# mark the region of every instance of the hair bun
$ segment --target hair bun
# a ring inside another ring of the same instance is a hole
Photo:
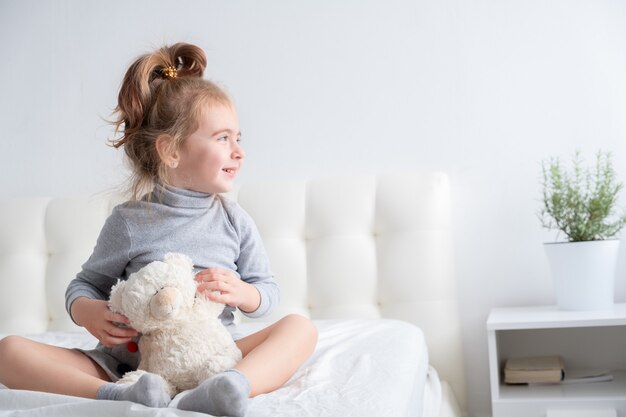
[[[159,57],[155,62],[156,66],[153,69],[149,80],[152,82],[156,80],[158,84],[163,80],[172,79],[180,77],[195,77],[202,78],[207,63],[205,54],[201,49],[194,45],[183,43],[177,43],[171,46],[166,46],[159,49],[153,56]]]
[[[206,57],[202,49],[194,45],[185,43],[177,43],[171,46],[162,48],[165,53],[171,58],[171,65],[175,70],[176,76],[181,77],[202,77],[207,64]]]

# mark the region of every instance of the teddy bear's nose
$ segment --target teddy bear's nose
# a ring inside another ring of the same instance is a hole
[[[158,319],[163,319],[173,317],[177,314],[182,304],[182,295],[178,289],[171,287],[165,287],[152,297],[150,304],[150,311],[153,316]]]

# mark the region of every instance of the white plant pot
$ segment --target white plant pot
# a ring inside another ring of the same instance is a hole
[[[558,308],[564,310],[598,310],[611,309],[614,304],[615,271],[619,247],[619,240],[603,240],[597,241],[550,243],[544,244],[553,279]]]

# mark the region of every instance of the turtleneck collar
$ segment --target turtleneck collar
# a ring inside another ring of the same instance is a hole
[[[206,208],[212,205],[215,198],[215,194],[210,194],[183,189],[170,186],[158,183],[155,183],[152,193],[148,196],[147,200],[157,203],[179,208]]]

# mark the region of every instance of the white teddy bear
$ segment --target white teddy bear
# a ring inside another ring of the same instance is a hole
[[[130,322],[130,326],[142,334],[138,344],[141,357],[138,370],[126,373],[118,383],[134,383],[146,372],[158,374],[168,382],[171,397],[182,391],[193,388],[212,375],[233,367],[241,358],[241,353],[219,318],[224,306],[196,293],[197,283],[194,279],[193,263],[189,257],[176,253],[167,253],[164,258],[164,262],[156,261],[150,263],[131,275],[125,282],[121,280],[112,288],[109,303],[110,309],[127,317]]]

